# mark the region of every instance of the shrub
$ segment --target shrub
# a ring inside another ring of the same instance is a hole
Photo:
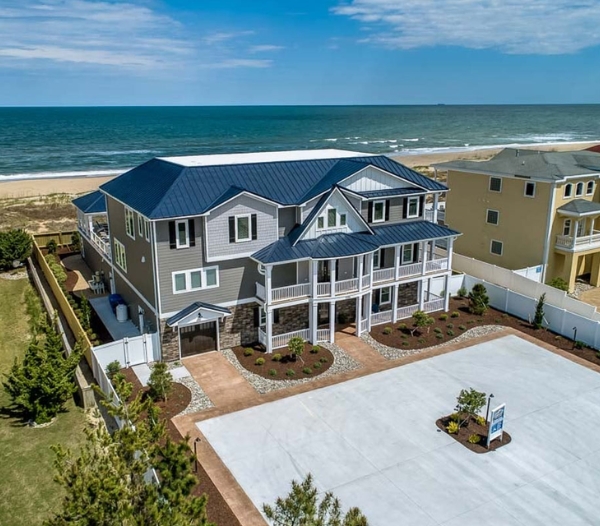
[[[81,241],[80,236],[78,232],[74,232],[71,236],[71,244],[74,251],[80,251],[81,245]]]
[[[434,327],[434,332],[438,334],[441,334],[443,332],[441,328],[437,327],[435,329]]]
[[[309,367],[304,367],[302,370],[303,373],[307,375],[308,375],[312,373],[312,369]]]
[[[457,399],[456,412],[460,413],[467,416],[467,420],[469,416],[476,417],[481,409],[486,405],[486,394],[483,392],[479,392],[472,388],[468,390],[461,390]]]
[[[411,332],[413,336],[415,331],[420,330],[427,327],[429,332],[429,326],[434,323],[434,319],[428,315],[428,314],[421,310],[417,310],[412,314],[413,322],[413,328]]]
[[[501,318],[505,319],[509,317],[508,314],[505,313],[501,315]]]
[[[543,324],[544,318],[544,310],[545,298],[546,294],[544,292],[539,298],[536,307],[534,316],[533,325],[535,329],[541,329]]]
[[[321,357],[319,360],[319,362],[323,364],[328,363],[328,358],[326,357]]]
[[[317,354],[319,352],[320,348],[319,346],[314,346],[310,349],[310,353],[313,354]]]
[[[470,319],[472,320],[468,320],[467,323],[467,324],[472,325],[470,324],[475,324],[476,322],[477,321]]]
[[[454,324],[450,323],[449,322],[446,326],[446,328],[451,329],[455,328],[454,327]]]
[[[404,334],[402,334],[401,337],[401,339],[405,340],[408,339],[408,335]]]
[[[114,360],[107,365],[106,369],[106,373],[109,379],[112,380],[113,378],[121,369],[122,368],[120,363],[118,360]]]
[[[81,316],[80,320],[85,331],[91,327],[91,322],[92,310],[89,302],[86,296],[82,293],[81,297],[80,308],[81,312]]]
[[[407,329],[407,325],[404,323],[402,323],[398,325],[398,330],[402,331]]]
[[[292,369],[288,369],[285,374],[287,375],[285,376],[291,377],[295,376],[295,371]]]
[[[277,375],[277,371],[274,369],[270,369],[268,372],[269,375],[271,376],[275,376]]]
[[[402,345],[406,347],[407,346],[409,346],[409,342],[405,341],[404,342],[403,340]]]
[[[0,268],[8,269],[19,265],[31,255],[32,243],[32,238],[28,233],[21,229],[14,229],[4,232],[0,232]]]
[[[481,440],[481,436],[478,434],[471,434],[468,438],[468,442],[472,444],[478,444]]]
[[[247,356],[252,356],[254,354],[254,350],[251,348],[245,348],[243,352],[244,356],[249,357]]]
[[[317,362],[313,364],[313,368],[317,370],[318,368],[319,370],[322,366],[323,365],[319,362]]]
[[[455,335],[454,331],[452,329],[448,329],[446,333],[447,335],[451,337]]]
[[[583,349],[587,346],[586,345],[583,341],[576,341],[574,345],[575,348],[579,350]]]
[[[458,311],[454,311],[451,313],[451,317],[453,318],[457,318],[460,317],[460,313]]]
[[[61,287],[62,288],[67,279],[67,275],[64,267],[57,262],[55,256],[51,254],[47,254],[44,259],[45,259],[52,273]]]
[[[148,379],[149,393],[151,399],[155,401],[160,400],[166,400],[172,388],[173,377],[168,368],[167,364],[164,362],[157,362],[152,369],[149,380]]]
[[[443,314],[439,316],[439,320],[444,321],[446,321],[448,319],[448,315],[447,314]]]
[[[446,428],[449,434],[457,434],[460,428],[459,423],[455,421],[451,421]]]
[[[305,342],[301,337],[295,336],[290,339],[288,343],[288,348],[293,356],[299,356],[302,362],[302,359],[301,357],[304,350],[304,346]]]
[[[264,365],[265,361],[265,359],[261,357],[260,357],[255,360],[255,365],[260,366]]]
[[[282,355],[279,353],[277,353],[272,356],[272,361],[279,362],[282,360]]]
[[[420,344],[421,344],[421,345],[426,343],[426,340],[424,338],[420,338],[416,341]]]
[[[486,420],[484,416],[479,415],[475,417],[476,423],[481,426],[483,426],[486,424]]]
[[[480,316],[484,314],[487,310],[489,305],[489,298],[487,295],[487,291],[484,285],[479,283],[474,285],[472,290],[469,294],[469,311],[474,314]]]
[[[454,413],[449,416],[450,420],[451,420],[458,423],[461,421],[461,415],[458,413]]]
[[[566,292],[568,292],[569,288],[568,284],[564,279],[560,277],[556,277],[546,283],[550,286]]]
[[[502,324],[502,320],[500,318],[496,318],[495,320],[494,318],[494,323],[500,324],[501,322]]]
[[[457,292],[459,297],[463,298],[466,297],[468,292],[467,291],[466,287],[462,286],[461,286]]]
[[[56,254],[57,250],[57,244],[55,240],[53,239],[51,239],[47,244],[46,246],[48,254]]]
[[[388,326],[383,329],[383,334],[388,335],[392,334],[393,330],[392,327],[391,327]]]
[[[436,333],[435,337],[440,340],[444,338],[443,334],[441,333]]]
[[[459,325],[458,328],[462,331],[466,330],[466,326],[464,325]]]

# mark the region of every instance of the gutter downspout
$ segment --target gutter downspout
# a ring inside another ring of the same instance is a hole
[[[542,284],[545,284],[546,280],[547,268],[549,252],[551,241],[552,229],[551,229],[554,210],[556,189],[556,183],[551,183],[551,191],[549,203],[549,207],[547,216],[546,231],[546,235],[544,243],[542,266]]]
[[[160,355],[162,360],[162,339],[160,322],[160,318],[162,310],[161,306],[159,285],[157,243],[156,222],[151,220],[152,230],[152,234],[151,238],[152,244],[152,254],[154,273],[155,304],[157,327],[157,338],[160,349]]]

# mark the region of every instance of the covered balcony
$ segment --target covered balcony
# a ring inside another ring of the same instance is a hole
[[[108,222],[105,199],[104,195],[100,191],[96,191],[74,200],[73,203],[77,209],[78,227],[79,233],[93,245],[105,256],[110,259],[111,257],[111,249]]]
[[[600,231],[595,228],[596,221],[600,215],[600,204],[582,199],[576,199],[557,209],[559,217],[558,221],[562,221],[561,228],[562,233],[556,236],[555,247],[558,250],[570,252],[579,252],[600,249]]]

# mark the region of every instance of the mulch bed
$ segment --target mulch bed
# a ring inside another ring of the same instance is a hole
[[[458,433],[454,434],[448,434],[447,427],[452,420],[451,415],[437,419],[436,424],[438,428],[472,451],[479,454],[493,451],[510,443],[512,439],[509,433],[503,432],[502,440],[496,439],[491,442],[489,449],[486,446],[488,430],[487,425],[479,425],[471,415],[467,423],[460,427]],[[472,443],[467,439],[474,434],[478,435],[481,440],[477,443]]]
[[[200,463],[197,462],[197,475],[198,483],[191,493],[199,497],[204,494],[208,495],[207,512],[208,520],[218,525],[241,526],[238,520]],[[179,441],[184,439],[170,419],[186,408],[191,399],[191,391],[181,384],[173,381],[173,388],[167,403],[161,402],[156,404],[161,410],[161,418],[167,419],[167,431],[172,440]],[[128,368],[121,370],[127,381],[133,384],[132,396],[135,397],[140,390],[147,392],[148,388],[143,387],[132,369]]]
[[[232,349],[241,365],[250,372],[271,380],[282,380],[299,379],[309,377],[315,377],[322,374],[330,368],[334,361],[334,356],[328,349],[318,346],[318,352],[313,352],[313,346],[309,343],[305,343],[304,351],[301,357],[293,358],[288,348],[277,349],[272,353],[266,353],[265,348],[258,344],[244,347],[239,346]],[[249,356],[244,355],[245,349],[253,349],[253,354]],[[261,358],[265,360],[263,365],[257,365],[256,361]],[[305,368],[311,369],[309,373],[303,372]],[[291,370],[295,371],[293,375],[286,374]],[[280,362],[273,358],[281,357]]]
[[[428,328],[416,331],[413,337],[411,333],[413,318],[402,320],[395,324],[385,324],[374,327],[370,334],[376,341],[394,348],[410,350],[430,347],[450,341],[470,329],[486,325],[496,325],[510,327],[527,334],[539,340],[600,366],[600,359],[595,350],[589,348],[575,349],[573,340],[562,336],[546,329],[535,329],[529,322],[490,307],[484,315],[480,316],[471,314],[468,309],[468,300],[464,298],[451,298],[446,320],[444,313],[431,313],[430,315],[436,321]],[[386,327],[392,327],[392,334],[385,334]],[[452,317],[452,313],[458,313],[458,317]]]

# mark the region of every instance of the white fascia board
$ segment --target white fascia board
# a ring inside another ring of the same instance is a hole
[[[407,184],[424,191],[428,191],[425,188],[412,182],[405,179],[400,176],[391,173],[379,167],[372,165],[368,165],[338,182],[337,181],[336,185],[341,187],[343,182],[350,178],[358,175],[362,172],[368,169],[373,169],[378,171],[386,175],[399,180]]]

